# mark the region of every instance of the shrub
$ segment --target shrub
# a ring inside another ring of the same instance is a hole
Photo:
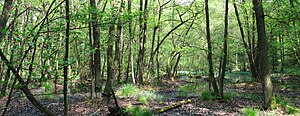
[[[244,108],[241,110],[244,115],[247,116],[257,116],[259,111],[260,110],[250,107],[246,107],[248,108]]]

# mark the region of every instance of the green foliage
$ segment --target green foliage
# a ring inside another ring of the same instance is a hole
[[[249,107],[245,108],[244,108],[241,110],[244,115],[247,116],[257,116],[259,112],[259,110],[255,108]]]
[[[197,90],[199,90],[197,85],[195,84],[185,84],[187,85],[180,86],[178,89],[178,91],[183,92],[190,93],[197,92]]]
[[[225,92],[224,95],[224,100],[229,100],[235,96],[236,96],[237,93],[233,92]]]
[[[51,91],[52,87],[52,84],[51,83],[47,81],[48,82],[46,82],[42,85],[44,86],[46,91]]]
[[[208,89],[208,83],[200,82],[202,83],[196,83],[198,84],[192,83],[194,84],[188,84],[181,86],[180,85],[177,89],[178,93],[175,95],[178,97],[186,97],[192,95],[199,95],[199,93]],[[191,81],[194,82],[195,82],[195,78],[194,80]]]
[[[157,101],[162,101],[163,97],[163,96],[157,94],[151,91],[142,90],[135,86],[130,84],[128,84],[121,87],[121,88],[116,91],[116,95],[119,97],[133,97],[137,99],[139,101],[144,104],[147,104],[148,101],[159,100]]]
[[[201,93],[200,99],[205,100],[216,100],[217,98],[217,97],[214,93],[207,91],[205,91]]]
[[[163,97],[160,95],[155,94],[154,92],[146,91],[141,91],[137,96],[137,98],[141,103],[146,104],[148,104],[146,103],[150,100],[151,101],[155,100],[162,101]]]
[[[153,113],[150,109],[142,108],[138,106],[135,107],[129,106],[125,109],[125,112],[129,113],[131,116],[152,116],[153,114]]]
[[[300,109],[293,105],[294,104],[289,103],[289,101],[293,101],[293,100],[288,98],[284,96],[276,96],[275,98],[275,102],[285,109],[286,112],[290,114],[295,114],[300,113]]]
[[[288,75],[296,76],[300,76],[300,73],[299,68],[288,68],[284,70],[284,73]]]
[[[131,84],[126,84],[128,85],[123,85],[121,88],[116,91],[116,95],[120,97],[131,97],[135,96],[139,93],[140,89],[137,87]]]
[[[262,100],[262,99],[261,95],[260,95],[253,93],[244,92],[242,93],[238,93],[237,95],[241,96],[248,99],[255,100]]]

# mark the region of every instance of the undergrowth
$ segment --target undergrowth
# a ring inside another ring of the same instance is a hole
[[[131,84],[126,84],[128,85],[125,85],[120,88],[116,91],[116,95],[119,97],[132,97],[136,96],[139,92],[140,91],[141,91],[139,88]]]
[[[153,113],[150,109],[144,108],[142,108],[138,106],[132,107],[130,104],[125,110],[125,112],[129,114],[131,116],[152,116],[153,114]]]
[[[300,109],[295,106],[287,101],[294,101],[284,96],[276,96],[275,99],[275,103],[273,103],[277,106],[281,106],[288,114],[298,114],[300,113]]]
[[[156,100],[161,101],[163,100],[163,96],[159,95],[152,91],[140,89],[137,87],[133,85],[129,84],[128,84],[126,85],[125,85],[120,88],[116,91],[116,96],[120,97],[118,98],[125,97],[133,97],[135,98],[140,102],[145,105],[149,102],[147,101],[152,101]]]
[[[240,111],[244,114],[242,115],[249,116],[257,116],[259,112],[259,110],[255,108],[251,107],[246,107],[248,108],[244,108]]]

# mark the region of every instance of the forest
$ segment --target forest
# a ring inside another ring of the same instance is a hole
[[[54,116],[58,115],[117,116],[150,116],[154,115],[171,116],[213,116],[226,115],[263,116],[300,115],[300,0],[0,0],[0,116]]]

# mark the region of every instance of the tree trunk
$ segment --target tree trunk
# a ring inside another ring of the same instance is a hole
[[[9,18],[10,12],[12,10],[13,0],[5,0],[4,5],[2,11],[2,13],[0,19],[0,43],[1,43],[3,38],[4,38],[6,32],[4,31],[6,31],[5,28]]]
[[[2,49],[0,49],[0,56],[3,61],[13,73],[21,85],[21,88],[20,88],[31,103],[41,111],[47,115],[52,116],[54,116],[54,113],[47,109],[38,102],[30,91],[27,87],[25,81],[23,79],[18,73],[12,65],[11,62],[9,62],[5,56],[2,51]]]
[[[65,116],[68,115],[68,95],[67,97],[68,91],[67,85],[68,81],[68,68],[69,64],[68,60],[69,56],[69,43],[70,21],[69,4],[69,0],[66,0],[65,2],[66,18],[66,33],[65,48],[66,52],[65,50],[64,66],[63,69],[64,67],[64,82],[63,86],[64,102],[64,114]]]
[[[248,45],[245,39],[245,35],[243,29],[242,23],[241,23],[239,15],[237,5],[236,7],[236,3],[234,0],[233,2],[235,12],[239,27],[242,39],[244,44],[244,48],[246,49],[246,54],[247,54],[250,65],[251,73],[253,78],[256,79],[257,79],[257,70],[255,65],[255,61],[254,61],[252,53],[253,53],[252,51],[250,37],[250,33],[249,26],[246,26],[249,28],[247,28],[248,32],[247,31],[248,35]],[[249,25],[247,24],[248,22],[248,18],[246,9],[245,8],[246,17],[245,15],[246,24]]]
[[[145,0],[144,7],[144,11],[143,8],[143,0],[140,0],[140,11],[139,22],[140,32],[139,43],[140,41],[139,50],[139,57],[138,64],[139,68],[138,79],[139,85],[143,85],[144,84],[143,80],[144,68],[144,60],[145,48],[146,38],[147,22],[147,6],[148,0]],[[141,13],[144,12],[143,14]]]
[[[133,52],[133,39],[134,37],[132,31],[132,23],[130,20],[128,26],[129,30],[128,28],[129,34],[129,40],[130,38],[129,43],[130,50],[129,53],[127,72],[127,76],[130,76],[128,75],[129,71],[129,64],[131,64],[131,75],[133,84],[137,83],[136,82],[135,80],[134,69]],[[130,16],[131,14],[131,0],[128,0],[128,10]],[[128,80],[128,77],[127,78]]]
[[[280,49],[280,62],[281,60],[280,65],[280,72],[283,73],[284,69],[284,42],[283,35],[279,35]]]
[[[102,83],[101,80],[101,72],[100,67],[101,63],[100,54],[100,34],[99,29],[97,23],[98,25],[97,16],[97,8],[95,0],[90,0],[90,4],[93,11],[91,14],[92,24],[92,29],[94,42],[93,43],[94,46],[92,47],[95,49],[94,58],[94,64],[93,62],[94,70],[94,76],[95,82],[94,80],[95,90],[96,95],[97,97],[97,92],[101,92]]]
[[[261,0],[253,0],[254,8],[256,19],[256,24],[258,36],[257,46],[258,48],[257,57],[258,55],[258,61],[257,61],[259,65],[258,66],[259,76],[262,81],[263,90],[264,96],[264,103],[263,107],[266,109],[270,109],[273,96],[273,87],[270,74],[269,73],[268,51],[265,28],[264,17],[264,13],[263,9],[262,2]]]
[[[123,0],[121,0],[120,5],[119,14],[118,18],[117,31],[115,45],[115,62],[117,70],[116,75],[117,73],[117,82],[120,82],[121,72],[121,66],[120,51],[120,45],[122,30],[122,17],[121,17],[123,12],[124,4]]]
[[[112,12],[112,18],[111,23],[109,29],[109,37],[107,45],[108,45],[107,52],[107,80],[104,92],[105,98],[106,96],[107,103],[109,103],[110,99],[110,98],[112,95],[112,88],[111,83],[113,82],[111,82],[114,76],[114,72],[113,67],[114,67],[113,50],[113,44],[115,39],[114,36],[114,31],[115,27],[114,25],[115,19],[114,21],[115,15],[114,11],[110,11]],[[111,4],[111,5],[112,10],[115,6],[115,0],[113,0]]]
[[[216,94],[219,92],[218,89],[216,82],[216,80],[214,76],[213,66],[212,55],[212,48],[211,43],[210,32],[209,11],[208,0],[205,0],[205,6],[206,22],[206,35],[208,47],[208,55],[209,69],[209,73],[210,83],[212,84],[214,91],[215,95]]]
[[[227,60],[227,46],[228,30],[228,0],[226,0],[225,7],[225,13],[224,24],[225,22],[224,37],[223,48],[222,69],[220,78],[219,83],[219,96],[222,98],[224,98],[223,93],[224,80],[226,68]]]

